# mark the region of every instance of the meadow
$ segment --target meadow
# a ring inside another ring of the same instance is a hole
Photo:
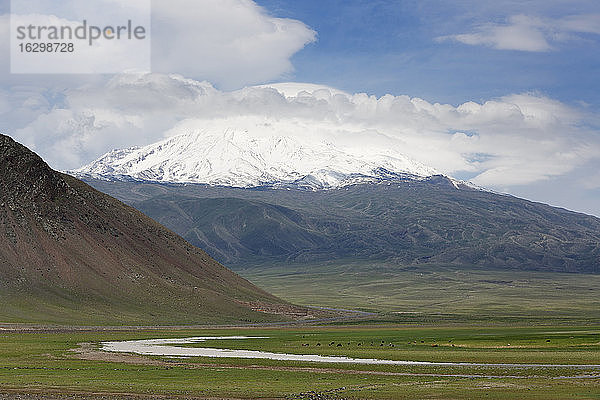
[[[600,300],[595,290],[600,285],[600,276],[543,272],[459,269],[448,266],[402,267],[373,263],[352,262],[341,264],[307,264],[249,268],[237,271],[253,282],[284,299],[300,305],[360,310],[355,318],[343,321],[306,322],[296,325],[206,328],[164,327],[139,328],[129,327],[43,327],[0,325],[0,394],[16,400],[19,396],[51,393],[59,398],[118,399],[190,398],[207,399],[514,399],[599,399],[600,394]],[[392,360],[495,364],[558,364],[562,367],[537,367],[451,365],[374,365],[209,357],[176,358],[102,352],[100,342],[161,338],[186,338],[195,336],[260,336],[264,339],[220,340],[182,345],[295,354],[309,354]]]
[[[188,330],[162,329],[130,331],[40,331],[24,332],[4,331],[0,337],[0,393],[111,393],[121,397],[127,394],[191,398],[379,399],[446,398],[534,399],[585,398],[594,399],[600,397],[600,367],[516,368],[512,367],[359,365],[238,359],[146,357],[123,354],[104,353],[98,350],[100,341],[203,336],[262,336],[266,339],[226,340],[188,345],[304,354],[343,355],[352,357],[443,362],[566,364],[600,364],[600,326],[481,327],[453,326],[412,327],[408,326],[375,326],[358,324],[354,326],[312,326],[288,328],[239,328]]]
[[[235,270],[241,275],[267,291],[296,304],[353,309],[377,313],[379,321],[387,320],[397,323],[449,323],[460,322],[478,324],[502,323],[515,324],[531,323],[552,324],[587,324],[595,321],[600,323],[600,296],[597,291],[600,286],[600,275],[514,270],[496,270],[448,266],[401,266],[383,262],[351,261],[339,262],[259,266]]]

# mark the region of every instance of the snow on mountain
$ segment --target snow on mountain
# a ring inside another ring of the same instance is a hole
[[[402,178],[421,179],[440,174],[435,170],[412,159],[392,148],[361,146],[340,146],[319,136],[314,137],[285,134],[281,125],[254,124],[254,129],[241,129],[248,121],[236,124],[229,121],[228,125],[212,126],[208,129],[192,129],[150,145],[112,151],[89,164],[70,172],[78,176],[114,180],[135,180],[180,183],[197,183],[238,187],[293,185],[314,189],[334,188],[356,183]]]

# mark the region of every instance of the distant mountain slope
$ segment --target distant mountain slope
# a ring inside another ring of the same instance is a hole
[[[174,195],[154,198],[134,204],[140,211],[153,215],[160,222],[176,226],[181,235],[191,243],[205,249],[214,257],[227,262],[238,263],[250,258],[265,257],[286,258],[301,253],[304,249],[319,249],[329,240],[311,222],[300,213],[290,209],[260,201],[255,201],[238,198],[195,198]]]
[[[92,185],[125,201],[184,236],[191,243],[207,249],[211,255],[233,267],[294,261],[357,259],[392,261],[402,265],[421,264],[471,266],[485,268],[600,273],[600,219],[509,196],[474,190],[457,190],[450,180],[440,177],[427,180],[355,185],[333,190],[319,191],[268,189],[246,189],[197,185],[169,185],[120,182],[89,181]]]
[[[262,305],[283,305],[282,301],[261,290],[219,264],[202,251],[136,210],[92,188],[75,178],[53,171],[36,155],[7,136],[0,135],[0,302],[0,321],[11,322],[105,323],[148,324],[213,323],[281,320],[281,316],[251,310]]]

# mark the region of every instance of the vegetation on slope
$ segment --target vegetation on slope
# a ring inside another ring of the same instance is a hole
[[[190,185],[169,185],[91,181],[97,188],[121,199],[180,234],[191,243],[205,249],[218,260],[237,268],[254,264],[263,265],[286,262],[326,261],[352,259],[388,261],[401,265],[448,265],[483,268],[600,273],[600,219],[509,196],[475,190],[457,189],[443,180],[439,182],[410,181],[371,185],[357,185],[335,190],[317,191],[270,189],[244,189]]]

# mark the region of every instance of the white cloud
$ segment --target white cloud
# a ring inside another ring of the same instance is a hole
[[[249,84],[254,84],[278,78],[293,71],[293,67],[290,61],[291,56],[316,39],[316,33],[301,22],[296,20],[271,17],[251,0],[158,0],[153,3],[153,71],[175,73],[208,80],[224,88],[234,88]]]
[[[34,148],[53,166],[61,169],[76,168],[112,149],[152,143],[186,129],[250,128],[253,135],[279,131],[308,141],[312,137],[325,138],[342,147],[386,150],[392,148],[450,175],[468,174],[480,185],[497,188],[513,185],[524,185],[566,174],[587,163],[598,164],[600,157],[600,132],[587,127],[588,115],[559,102],[537,94],[511,95],[481,103],[469,102],[456,107],[447,104],[431,103],[418,98],[388,95],[378,98],[364,94],[349,94],[324,87],[296,85],[252,87],[230,92],[217,90],[207,82],[200,82],[175,75],[140,74],[116,76],[105,85],[66,91],[62,107],[49,109],[35,93],[24,95],[20,103],[20,109],[32,107],[29,120],[10,132],[17,139]]]
[[[8,92],[7,92],[0,90],[0,116],[10,111],[12,107],[11,107],[9,99],[9,95]]]
[[[292,56],[308,44],[316,40],[316,32],[297,20],[272,17],[252,0],[152,0],[151,38],[152,44],[152,68],[153,72],[177,73],[198,79],[207,79],[222,88],[230,89],[277,79],[293,73]],[[27,15],[26,11],[40,7],[48,14],[40,14],[35,18],[58,20],[54,14],[72,22],[84,19],[99,21],[98,25],[113,23],[116,18],[120,22],[123,16],[112,12],[123,7],[104,7],[100,9],[80,0],[68,0],[58,3],[45,1],[24,2],[23,14]],[[9,75],[8,39],[0,43],[0,51],[7,56],[0,58],[0,80],[9,84],[34,80],[41,81],[46,86],[57,78],[53,76]],[[110,57],[105,57],[99,48],[96,57],[82,56],[91,63],[80,67],[101,68],[102,61],[107,64],[118,63],[114,57],[130,60],[134,53],[129,49],[126,53],[113,51]],[[0,33],[5,33],[4,37],[9,38],[10,17],[6,15],[0,15]],[[137,2],[127,2],[127,7],[134,9],[139,8]],[[67,75],[72,79],[83,80],[81,76]],[[65,76],[57,76],[59,80],[66,81]],[[137,0],[141,5],[145,1]],[[118,0],[101,0],[107,2]]]
[[[578,183],[583,187],[589,190],[599,190],[600,188],[600,172],[597,172],[592,175],[579,180]]]
[[[556,19],[532,17],[525,15],[513,15],[504,23],[489,23],[481,25],[475,27],[472,32],[438,37],[437,41],[455,41],[470,45],[480,45],[502,50],[513,50],[535,52],[544,52],[553,50],[559,43],[577,39],[579,34],[600,34],[600,15],[574,15]]]
[[[560,28],[562,30],[574,32],[600,34],[600,14],[589,14],[585,15],[578,15],[568,16],[561,19],[557,21]]]

